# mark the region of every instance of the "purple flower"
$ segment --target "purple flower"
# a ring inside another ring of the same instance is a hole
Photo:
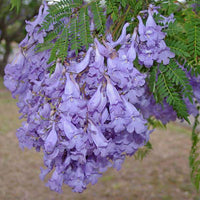
[[[113,48],[120,44],[121,44],[125,43],[123,42],[126,41],[126,35],[127,37],[126,32],[127,27],[131,24],[128,23],[124,23],[126,24],[123,26],[122,32],[120,36],[117,40],[118,41],[113,42],[111,39],[111,37],[109,43],[107,44]]]
[[[32,138],[30,136],[29,138],[28,131],[28,124],[24,122],[22,127],[18,129],[16,134],[19,141],[19,146],[22,148],[20,149],[24,149],[25,147],[29,149],[31,149],[33,146],[34,142]]]
[[[109,58],[108,58],[107,62],[108,68],[108,73],[110,77],[110,79],[114,82],[112,83],[118,86],[118,87],[123,88],[127,87],[127,82],[129,82],[129,73],[133,66],[133,64],[129,62],[128,62],[127,58],[124,53],[120,52],[119,50],[119,54],[123,53],[121,54],[123,55],[118,55],[122,58],[117,57],[113,59]]]
[[[67,79],[66,81],[64,93],[62,97],[64,101],[70,99],[72,102],[73,100],[73,98],[80,98],[80,90],[78,85],[75,81],[72,76],[70,76],[67,72],[66,74],[66,79]],[[72,77],[72,81],[71,79]]]
[[[63,173],[58,173],[56,169],[55,170],[51,178],[46,185],[48,187],[52,190],[57,192],[60,193],[62,192],[63,176]]]
[[[88,102],[88,111],[90,112],[95,111],[101,102],[102,99],[101,86],[100,84],[97,90]]]
[[[58,139],[58,138],[55,128],[55,124],[53,124],[53,126],[46,139],[44,144],[45,150],[47,153],[52,153],[57,143]]]
[[[108,141],[107,140],[102,133],[100,129],[101,128],[99,128],[96,126],[95,125],[91,120],[89,120],[88,129],[89,133],[90,133],[93,140],[95,144],[98,148],[102,148],[107,146],[108,145]]]
[[[63,117],[60,122],[61,122],[61,123],[63,126],[64,132],[67,138],[70,140],[74,137],[79,133],[78,129],[70,122],[66,119],[64,117],[63,115]]]
[[[175,21],[174,14],[172,13],[167,17],[161,15],[162,20],[161,18],[158,22],[163,24],[163,28],[169,27],[167,26],[171,23],[174,23]]]
[[[111,105],[115,105],[122,102],[121,98],[116,88],[110,83],[110,80],[107,76],[107,85],[106,90],[107,96]]]
[[[152,49],[154,48],[141,47],[140,53],[141,52],[138,56],[138,58],[145,66],[149,68],[150,67],[153,65],[154,60],[157,60],[158,59],[158,55],[156,51],[154,50]]]
[[[137,27],[136,29],[135,27],[134,32],[131,39],[132,40],[129,50],[128,48],[127,57],[130,62],[133,62],[136,58],[136,53],[135,42],[137,34]]]
[[[39,112],[40,116],[43,118],[48,119],[49,118],[51,109],[50,104],[46,103],[42,106],[44,107],[40,107]]]
[[[143,42],[147,41],[146,42],[146,43],[148,47],[152,47],[155,46],[156,42],[159,40],[160,40],[164,39],[165,35],[162,31],[161,33],[161,27],[156,24],[153,18],[151,11],[148,11],[149,15],[147,19],[146,26],[144,26],[143,22],[140,16],[138,16],[139,24],[139,28],[140,40]]]
[[[157,60],[158,64],[159,63],[163,62],[164,65],[168,65],[170,61],[170,57],[171,58],[175,57],[175,54],[168,49],[170,48],[166,48],[166,49],[160,52],[156,60]]]
[[[163,62],[164,66],[165,65],[169,64],[169,58],[173,58],[175,55],[174,53],[170,52],[170,50],[166,45],[163,39],[165,38],[165,33],[162,32],[162,27],[157,25],[154,20],[152,15],[155,11],[153,10],[151,6],[150,6],[148,10],[148,17],[146,22],[146,26],[144,26],[143,22],[140,16],[138,16],[139,23],[139,27],[138,28],[140,36],[139,37],[140,43],[138,46],[138,57],[139,61],[147,67],[150,68],[156,60],[159,63]]]
[[[87,52],[85,58],[79,63],[70,63],[71,65],[69,67],[69,72],[78,73],[83,72],[81,71],[85,70],[89,63],[90,59],[90,53],[94,50],[92,49],[94,48],[90,47]]]
[[[111,48],[107,48],[99,42],[97,38],[95,38],[94,41],[98,49],[99,53],[103,56],[107,57],[112,53],[113,49],[110,47]]]
[[[21,88],[19,87],[25,84],[20,84],[18,80],[21,80],[22,75],[24,71],[24,69],[25,57],[21,51],[20,51],[14,60],[13,60],[11,64],[7,64],[5,68],[5,70],[4,85],[13,93],[13,97],[21,92],[17,89]]]
[[[47,13],[48,8],[46,1],[44,4],[40,6],[39,11],[39,13],[35,20],[33,22],[27,21],[26,22],[27,26],[26,24],[26,31],[30,34],[28,35],[32,35],[35,28],[39,25],[41,25],[45,17],[48,13],[48,11]]]

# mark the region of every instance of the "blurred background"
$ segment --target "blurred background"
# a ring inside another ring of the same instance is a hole
[[[89,185],[88,189],[81,194],[74,194],[69,187],[63,186],[63,194],[58,194],[49,190],[39,178],[40,168],[43,164],[43,158],[42,153],[37,153],[33,150],[25,150],[24,152],[19,148],[17,139],[15,135],[15,130],[19,127],[21,123],[18,119],[19,115],[16,104],[17,100],[11,98],[11,94],[3,85],[4,66],[11,61],[17,49],[17,45],[25,36],[25,19],[30,20],[37,14],[41,1],[37,0],[23,0],[20,12],[17,14],[15,10],[11,11],[9,1],[7,0],[0,0],[0,200],[199,200],[199,197],[190,181],[190,174],[188,157],[191,145],[190,139],[192,130],[188,127],[184,127],[177,123],[170,123],[167,130],[162,129],[154,131],[151,135],[151,140],[153,148],[147,157],[142,161],[133,159],[135,157],[127,158],[122,168],[119,172],[114,169],[110,169],[100,178],[98,183],[94,186]]]
[[[14,53],[17,45],[16,44],[20,42],[25,36],[26,32],[25,31],[25,20],[29,20],[33,18],[38,12],[39,7],[42,1],[43,0],[22,0],[22,4],[19,13],[17,13],[15,9],[11,11],[10,7],[11,9],[10,1],[6,0],[0,0],[0,75],[3,76],[4,74],[4,68],[8,61],[12,59],[11,57]]]

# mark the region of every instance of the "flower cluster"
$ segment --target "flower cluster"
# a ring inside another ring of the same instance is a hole
[[[48,71],[47,61],[49,57],[49,51],[37,53],[34,50],[36,44],[42,43],[46,32],[38,32],[41,24],[47,13],[47,6],[43,5],[40,9],[39,14],[34,22],[27,22],[26,29],[28,33],[25,39],[21,42],[19,54],[12,63],[7,65],[5,71],[6,74],[4,83],[8,89],[12,92],[13,97],[18,96],[19,100],[18,106],[22,115],[26,120],[21,128],[17,129],[17,135],[21,147],[34,148],[37,150],[43,149],[44,155],[44,163],[47,168],[41,170],[41,180],[51,171],[54,170],[53,174],[47,185],[53,190],[60,192],[63,183],[68,184],[76,192],[82,192],[88,183],[96,183],[101,174],[109,167],[113,166],[117,169],[120,169],[126,155],[132,155],[148,141],[150,132],[147,128],[147,122],[133,104],[129,102],[124,93],[131,91],[139,91],[145,83],[145,76],[132,66],[135,58],[130,51],[134,51],[134,47],[122,47],[117,51],[113,48],[118,44],[123,44],[126,40],[126,28],[128,24],[124,26],[122,37],[116,42],[107,43],[104,47],[96,38],[94,47],[90,47],[85,56],[83,51],[79,53],[80,63],[75,59],[69,59],[74,56],[74,52],[69,52],[66,64],[63,64],[58,61],[54,72],[51,76]]]
[[[17,131],[17,135],[21,148],[34,148],[38,151],[43,150],[45,169],[41,168],[40,178],[43,180],[47,174],[53,171],[52,177],[48,180],[47,185],[51,190],[62,192],[62,184],[67,184],[76,192],[82,192],[89,183],[95,184],[100,176],[110,167],[120,169],[126,155],[131,156],[149,140],[150,131],[147,126],[147,118],[152,115],[166,123],[170,120],[175,120],[176,114],[167,104],[162,107],[156,103],[153,97],[149,92],[145,80],[147,75],[143,74],[134,67],[133,62],[138,55],[139,61],[147,67],[152,67],[154,59],[159,63],[168,64],[170,58],[174,55],[165,44],[164,40],[165,34],[161,31],[162,27],[157,26],[152,16],[152,7],[148,11],[148,18],[145,27],[139,15],[139,28],[135,30],[131,37],[125,33],[129,23],[124,25],[121,35],[117,41],[113,41],[111,35],[107,35],[107,40],[102,43],[96,38],[93,45],[86,51],[80,50],[77,57],[73,50],[69,50],[65,62],[57,61],[55,70],[52,75],[48,70],[49,66],[48,61],[50,54],[50,50],[38,53],[34,50],[38,43],[43,43],[46,34],[45,30],[38,32],[45,17],[48,13],[46,3],[40,7],[39,14],[33,22],[26,21],[27,36],[19,45],[20,51],[12,63],[7,65],[5,71],[4,84],[12,93],[13,97],[19,96],[18,106],[22,115],[26,120]],[[48,31],[54,29],[52,25]]]
[[[164,39],[166,34],[162,32],[162,27],[163,29],[166,25],[166,19],[163,19],[162,23],[164,24],[163,27],[157,25],[153,18],[154,8],[150,7],[149,5],[148,13],[148,17],[146,23],[146,25],[144,25],[141,16],[138,16],[139,24],[138,28],[139,36],[137,41],[138,43],[138,58],[141,64],[143,64],[147,67],[149,68],[154,65],[153,64],[155,60],[158,63],[164,62],[162,63],[165,65],[169,64],[169,60],[175,56],[166,45]],[[174,20],[172,19],[168,19],[172,21]]]

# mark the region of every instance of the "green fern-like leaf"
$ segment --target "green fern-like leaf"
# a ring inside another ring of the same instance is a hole
[[[88,8],[86,7],[80,10],[80,20],[79,24],[80,38],[80,42],[82,46],[86,45],[86,49],[88,49],[90,43],[92,43],[92,39],[90,29],[89,19],[88,12]]]
[[[78,55],[78,51],[80,48],[79,36],[78,25],[78,19],[77,21],[78,16],[75,16],[77,17],[71,19],[70,28],[70,37],[71,41],[70,42],[71,46],[71,50],[75,50],[76,54],[77,55]]]
[[[64,61],[66,57],[68,49],[69,43],[69,34],[67,30],[67,28],[65,28],[62,33],[59,39],[58,38],[58,43],[60,48],[58,49],[62,49],[62,51],[60,50],[58,53],[57,57],[60,58],[61,58],[62,61]]]
[[[195,121],[194,123],[192,132],[192,136],[191,141],[192,139],[192,145],[190,153],[189,160],[191,171],[191,177],[192,181],[194,184],[197,190],[199,190],[200,188],[200,140],[199,133],[196,129],[199,122],[198,117],[199,119],[199,114],[195,117]],[[198,108],[199,110],[199,107]]]
[[[189,53],[190,51],[190,56],[194,58],[193,59],[195,65],[199,64],[200,50],[200,36],[199,38],[200,32],[200,20],[194,18],[185,25],[187,32],[188,48]]]
[[[139,1],[135,0],[134,3],[134,12],[136,13],[140,12],[145,4],[145,2],[143,1]],[[147,3],[148,3],[148,2],[147,1]]]
[[[153,66],[151,69],[149,75],[150,73],[149,80],[149,87],[151,92],[154,93],[155,92],[156,82],[156,78],[158,71],[157,73],[158,69],[158,66]]]
[[[53,41],[52,43],[53,40],[56,41],[58,37],[58,36],[63,29],[64,25],[62,24],[56,24],[56,28],[47,34],[47,35],[44,39],[44,43],[38,44],[35,49],[36,49],[36,52],[40,52],[51,49],[53,48],[55,44],[54,43]]]
[[[102,6],[100,4],[100,0],[95,0],[97,1],[93,1],[90,6],[91,6],[91,10],[94,16],[93,19],[94,19],[94,23],[96,28],[99,33],[99,34],[103,34],[105,32],[105,28],[106,16],[104,14],[104,10]]]
[[[185,90],[189,90],[184,95],[191,99],[191,89],[187,83],[183,82],[188,80],[187,79],[178,68],[176,68],[178,69],[171,67],[175,65],[171,64],[167,66],[161,64],[159,67],[160,74],[158,74],[158,79],[156,83],[155,93],[154,96],[156,96],[157,101],[162,103],[165,99],[169,105],[171,105],[176,112],[178,117],[183,118],[189,123],[188,114],[187,108],[182,95],[182,89],[184,88],[188,88]],[[171,73],[168,71],[170,69]]]
[[[42,25],[41,29],[48,30],[50,26],[51,25],[56,23],[60,23],[60,20],[67,17],[71,17],[72,13],[73,13],[73,9],[74,9],[82,5],[83,3],[83,1],[81,0],[74,0],[76,1],[70,0],[62,0],[58,2],[57,2],[49,8],[49,13],[45,18],[45,20]]]
[[[169,64],[167,65],[160,64],[159,66],[153,66],[150,70],[148,78],[149,86],[150,91],[152,92],[157,103],[161,103],[162,105],[163,101],[165,101],[170,105],[171,105],[176,112],[178,117],[184,119],[189,122],[188,117],[188,113],[186,105],[183,99],[188,98],[192,104],[193,102],[193,90],[187,77],[184,71],[180,68],[178,64],[175,60],[171,59]]]
[[[182,57],[186,59],[191,56],[190,55],[188,52],[188,46],[185,42],[178,40],[179,41],[172,39],[174,40],[166,40],[166,43],[168,47],[169,47],[172,52],[173,52],[178,56]]]
[[[54,44],[52,49],[51,50],[50,59],[49,57],[48,63],[52,63],[55,62],[55,58],[60,59],[61,59],[63,62],[67,54],[68,48],[69,35],[68,34],[67,28],[65,28],[58,39],[57,40]]]
[[[107,15],[110,15],[111,13],[111,17],[114,23],[118,18],[118,5],[116,1],[111,0],[107,0],[106,2],[106,6],[107,10],[106,8]]]
[[[46,43],[44,47],[43,43],[37,45],[36,50],[35,48],[36,52],[41,52],[52,49],[54,46],[54,44],[49,42],[50,43]]]
[[[127,3],[130,3],[126,0],[118,0],[118,3],[119,1],[122,7],[126,7],[127,5]]]
[[[164,31],[166,32],[168,36],[173,37],[179,36],[180,39],[180,34],[183,34],[185,32],[184,28],[182,24],[178,22],[173,22],[175,23],[170,22],[172,23],[169,23],[168,28]]]
[[[177,2],[175,5],[173,0],[169,0],[168,3],[164,3],[165,0],[162,0],[157,2],[158,5],[162,5],[161,10],[162,15],[165,15],[166,13],[171,14],[171,12],[175,14],[175,22],[169,24],[168,28],[164,30],[167,34],[167,39],[165,40],[167,45],[176,55],[176,59],[186,68],[196,75],[200,74],[200,40],[199,36],[200,32],[200,24],[199,11],[197,1],[193,0],[184,2],[186,3]],[[195,4],[197,4],[195,10],[191,7]],[[172,12],[173,8],[175,12]]]
[[[171,60],[169,64],[165,66],[164,65],[160,65],[159,69],[163,72],[161,73],[165,73],[166,77],[173,83],[177,86],[181,86],[183,95],[185,98],[189,98],[192,103],[193,92],[192,91],[192,86],[191,86],[187,77],[184,71],[180,68],[179,67],[177,63],[173,60]]]

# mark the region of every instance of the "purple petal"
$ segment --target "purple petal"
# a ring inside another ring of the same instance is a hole
[[[98,148],[105,147],[108,145],[108,141],[107,140],[102,133],[98,127],[93,124],[93,121],[92,123],[90,119],[89,123],[89,127],[88,127],[91,134],[91,136],[95,144]]]
[[[64,100],[66,100],[70,98],[79,98],[80,96],[80,92],[78,84],[77,84],[74,79],[73,82],[70,77],[69,73],[66,73],[66,78],[67,78],[64,92],[63,99]],[[71,77],[73,78],[72,75]]]
[[[72,123],[67,120],[62,118],[61,123],[63,124],[64,132],[67,138],[70,139],[76,135],[78,131],[78,130]]]
[[[127,27],[131,24],[127,23],[123,26],[122,32],[120,36],[117,41],[111,43],[107,43],[113,48],[116,47],[118,45],[123,43],[126,39],[126,31]]]
[[[106,91],[108,99],[109,99],[110,104],[117,104],[118,102],[122,102],[121,98],[117,90],[110,82],[110,80],[108,80],[107,83]]]
[[[56,169],[53,173],[53,174],[51,178],[46,185],[48,187],[52,190],[57,192],[60,193],[62,192],[63,176],[63,173],[58,173]]]
[[[45,142],[44,146],[47,153],[52,153],[57,143],[58,138],[57,135],[56,131],[55,130],[55,124],[54,124],[51,131],[50,132],[47,137],[45,141]]]
[[[141,114],[139,112],[133,104],[129,102],[124,98],[123,97],[123,101],[126,108],[127,113],[132,117],[134,116],[138,116]]]
[[[136,50],[134,46],[134,42],[132,42],[131,46],[128,51],[127,53],[127,57],[130,62],[133,62],[136,58]]]
[[[111,54],[112,50],[113,49],[108,49],[103,45],[99,42],[97,38],[95,38],[94,41],[97,46],[98,49],[100,54],[103,56],[107,57]]]
[[[156,27],[157,26],[154,20],[151,12],[151,8],[149,8],[148,11],[149,16],[148,17],[146,22],[146,26],[149,27],[149,26],[154,27]]]
[[[83,71],[88,65],[90,60],[90,56],[91,52],[93,49],[94,48],[90,47],[87,52],[86,55],[83,60],[79,63],[74,64],[71,66],[69,66],[69,71],[75,73],[79,73]]]
[[[26,22],[27,26],[26,24],[26,31],[30,33],[28,34],[32,34],[33,32],[33,31],[37,25],[41,25],[44,19],[44,17],[47,13],[46,11],[47,7],[46,3],[45,5],[41,5],[39,9],[39,13],[35,20],[33,22],[27,21]],[[45,7],[45,11],[43,14],[43,10]]]
[[[137,16],[137,17],[139,21],[138,30],[140,35],[144,35],[145,29],[145,27],[142,20],[141,16]]]
[[[88,110],[91,112],[95,110],[98,106],[100,104],[101,98],[101,93],[100,88],[101,90],[101,86],[100,84],[97,90],[88,102]]]

